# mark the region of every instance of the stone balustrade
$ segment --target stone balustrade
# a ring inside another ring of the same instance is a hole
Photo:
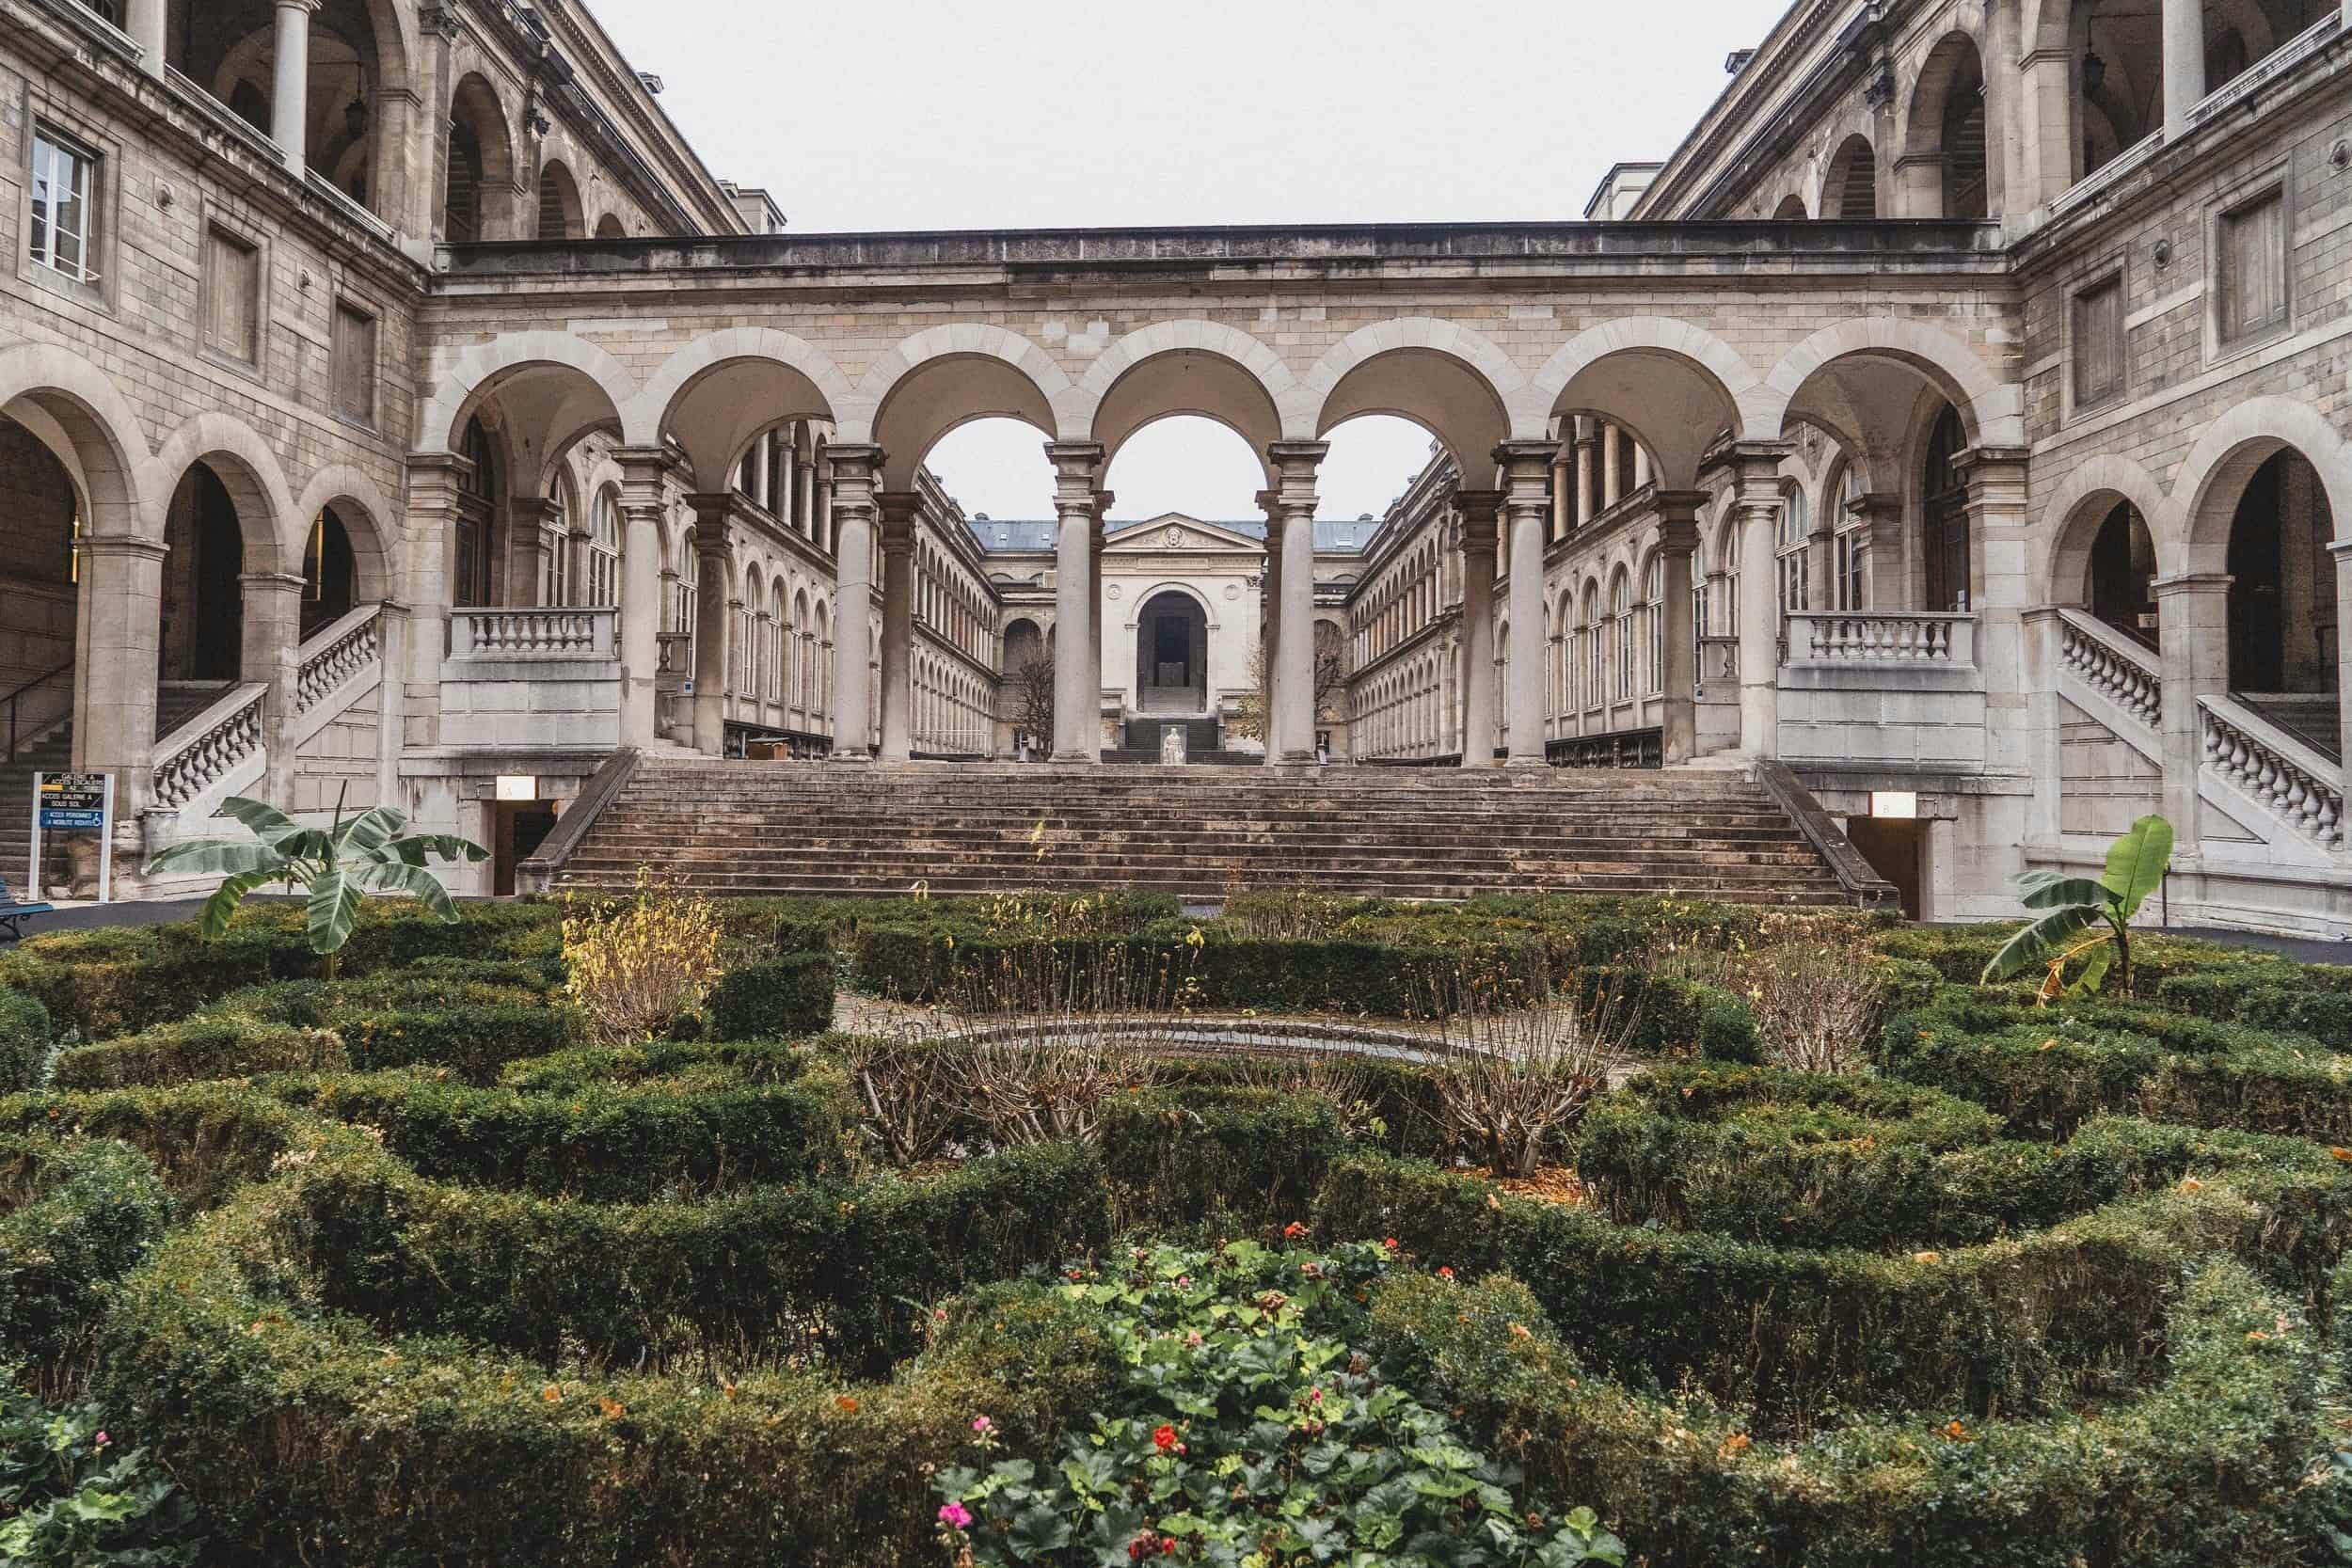
[[[1878,663],[1966,669],[1974,666],[1975,618],[1971,614],[1913,611],[1791,612],[1787,618],[1789,656],[1792,662],[1845,666]]]
[[[2107,698],[2152,731],[2160,725],[2163,684],[2156,654],[2088,614],[2067,609],[2060,612],[2061,632],[2060,661],[2064,670]]]
[[[153,798],[157,805],[176,810],[201,795],[211,784],[262,749],[264,683],[243,683],[164,743],[153,762]]]
[[[375,665],[382,657],[383,612],[380,605],[365,605],[352,610],[304,642],[297,677],[295,708],[298,713],[308,713],[342,687]]]
[[[1739,638],[1734,636],[1702,636],[1697,640],[1696,693],[1699,697],[1722,700],[1736,700],[1738,693],[1739,667]]]
[[[507,660],[563,659],[610,660],[616,657],[619,610],[612,608],[502,608],[452,610],[449,616],[449,657]]]
[[[2300,835],[2332,851],[2344,847],[2344,805],[2340,772],[2326,759],[2234,702],[2217,696],[2199,699],[2203,766],[2226,782],[2256,799]]]

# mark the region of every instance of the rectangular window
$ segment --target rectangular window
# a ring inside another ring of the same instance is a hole
[[[377,324],[375,317],[348,304],[338,301],[335,312],[332,355],[335,411],[345,418],[373,426],[376,420]]]
[[[212,228],[207,230],[205,265],[206,293],[203,345],[212,352],[249,365],[258,364],[261,267],[261,247],[226,230]]]
[[[78,282],[95,282],[92,249],[98,160],[95,154],[45,124],[36,128],[32,158],[31,259]]]
[[[2124,341],[2122,277],[2110,277],[2075,295],[2074,306],[2074,403],[2079,407],[2094,406],[2117,395],[2123,389]]]
[[[2282,326],[2286,314],[2283,191],[2275,187],[2222,214],[2217,225],[2218,279],[2218,337],[2225,345]]]

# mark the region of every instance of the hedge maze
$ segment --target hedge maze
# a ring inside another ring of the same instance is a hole
[[[1334,904],[1309,932],[1186,921],[1154,899],[1110,900],[1075,932],[947,901],[776,902],[731,907],[728,975],[674,1038],[591,1046],[568,998],[550,910],[494,907],[451,930],[392,911],[364,925],[335,984],[311,979],[293,923],[259,909],[212,946],[179,929],[46,938],[1,959],[0,1344],[24,1387],[88,1393],[165,1463],[206,1521],[206,1563],[588,1565],[947,1562],[936,1477],[970,1460],[977,1414],[996,1445],[1045,1463],[1113,1402],[1134,1357],[1074,1276],[1114,1277],[1137,1238],[1387,1243],[1394,1263],[1362,1288],[1361,1378],[1407,1386],[1543,1496],[1587,1504],[1647,1564],[2327,1565],[2340,1516],[2352,1260],[2352,974],[2188,942],[2147,941],[2137,999],[2052,1005],[1971,982],[2000,933],[1859,927],[1886,1001],[1862,1072],[1780,1069],[1740,994],[1657,963],[1660,947],[1768,942],[1757,911],[1659,901],[1492,900],[1441,910]],[[1174,975],[1199,1012],[1412,1011],[1417,972],[1451,966],[1513,990],[1639,992],[1641,1072],[1597,1099],[1553,1151],[1578,1198],[1492,1179],[1442,1136],[1427,1066],[1371,1056],[1292,1077],[1244,1055],[1139,1056],[1088,1139],[993,1147],[976,1110],[946,1106],[939,1156],[893,1165],[855,1040],[832,1032],[835,978],[875,995],[937,999],[969,968],[1055,942]],[[991,1537],[972,1525],[980,1561],[1093,1561]]]

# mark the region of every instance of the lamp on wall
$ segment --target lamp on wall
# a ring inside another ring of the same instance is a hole
[[[343,112],[343,119],[349,139],[356,143],[365,136],[370,121],[370,112],[363,94],[356,94],[354,99]]]
[[[2093,47],[2087,46],[2083,63],[2083,84],[2086,94],[2096,94],[2103,84],[2106,71],[2106,63]]]

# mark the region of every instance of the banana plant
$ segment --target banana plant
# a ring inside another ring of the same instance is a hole
[[[2010,879],[2026,909],[2044,912],[2010,938],[1983,968],[1980,985],[2006,979],[2039,962],[2048,969],[2039,995],[2044,1005],[2060,995],[2095,993],[2113,966],[2126,996],[2135,990],[2129,925],[2147,896],[2159,887],[2168,872],[2174,838],[2172,826],[2162,816],[2143,816],[2110,847],[2104,873],[2096,880],[2044,869],[2030,870]],[[2064,978],[2069,964],[2083,957],[2081,973],[2070,985]]]
[[[340,797],[331,829],[306,829],[268,802],[231,796],[221,810],[253,833],[250,839],[207,838],[174,844],[156,855],[151,866],[224,878],[200,912],[200,933],[209,941],[223,935],[248,893],[277,881],[307,893],[307,933],[311,950],[323,958],[326,979],[336,978],[340,952],[354,931],[365,895],[411,894],[445,924],[458,920],[456,907],[428,865],[435,859],[480,863],[488,851],[469,840],[451,834],[404,834],[405,816],[390,807],[375,807],[346,818]]]

